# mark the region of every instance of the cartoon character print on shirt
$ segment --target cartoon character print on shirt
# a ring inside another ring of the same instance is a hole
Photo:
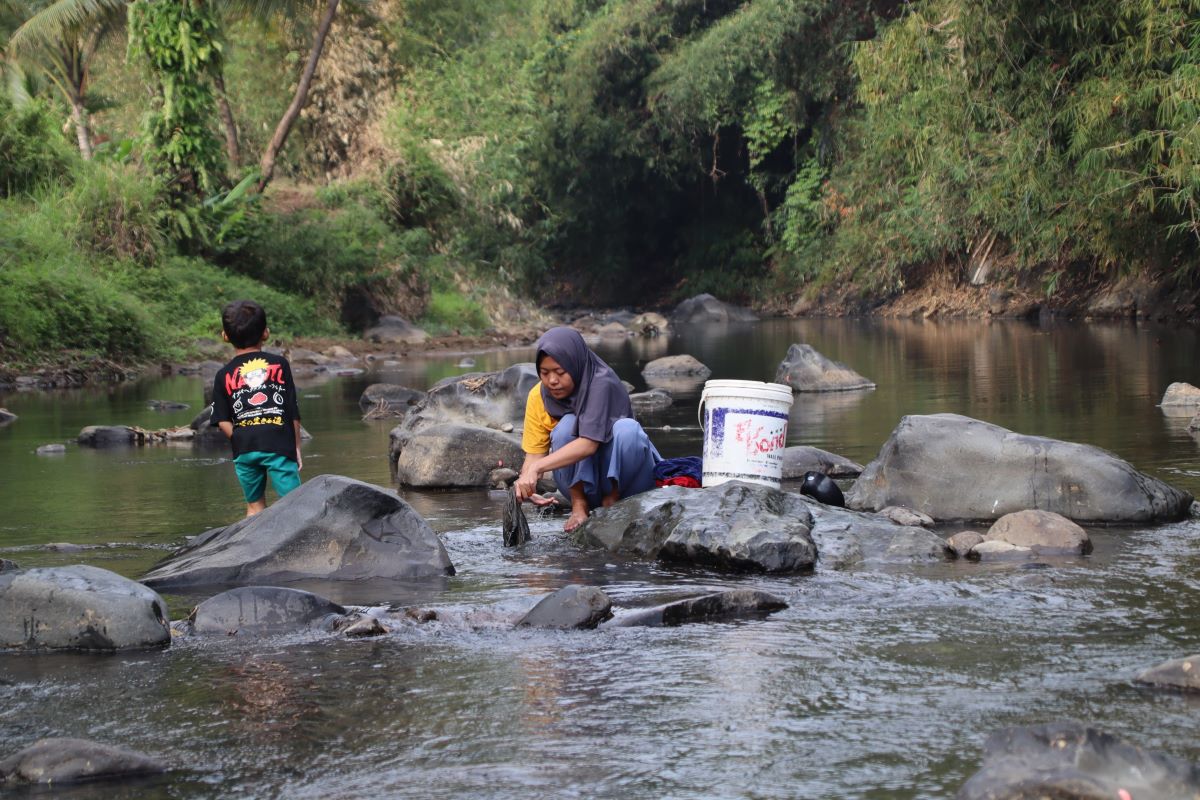
[[[247,360],[238,370],[226,377],[226,389],[232,401],[235,426],[263,425],[283,425],[285,390],[283,383],[283,370],[280,364],[272,364],[261,358]]]

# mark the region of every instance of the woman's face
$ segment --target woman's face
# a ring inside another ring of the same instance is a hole
[[[559,365],[557,361],[548,355],[544,355],[538,365],[539,378],[552,398],[562,400],[570,396],[575,390],[575,384],[569,373]]]

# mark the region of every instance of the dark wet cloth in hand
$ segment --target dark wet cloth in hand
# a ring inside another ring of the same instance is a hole
[[[528,523],[514,488],[510,488],[504,510],[503,515],[502,529],[504,546],[511,547],[522,545],[531,538]]]

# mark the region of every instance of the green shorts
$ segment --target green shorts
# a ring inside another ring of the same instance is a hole
[[[282,497],[299,486],[301,482],[297,461],[278,454],[254,451],[236,456],[233,460],[237,477],[243,491],[246,502],[251,503],[261,500],[265,493],[265,485],[268,475],[278,496]]]

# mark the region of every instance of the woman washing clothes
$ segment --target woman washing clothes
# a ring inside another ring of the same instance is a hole
[[[591,508],[610,506],[618,500],[655,487],[653,468],[661,457],[633,415],[628,393],[611,368],[588,348],[578,330],[560,326],[543,333],[536,345],[535,363],[540,381],[527,396],[522,446],[526,456],[515,486],[518,501],[528,499],[540,506],[555,502],[534,493],[539,475],[552,470],[559,490],[569,497],[571,510],[563,530],[572,531],[585,521]]]

